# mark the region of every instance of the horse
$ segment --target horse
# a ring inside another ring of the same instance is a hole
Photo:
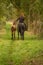
[[[22,40],[24,40],[24,36],[25,28],[25,24],[23,23],[18,23],[17,30],[18,34],[18,38],[19,40],[19,35],[20,35]],[[15,39],[15,35],[16,29],[16,23],[13,23],[12,27],[11,28],[11,34],[12,38],[10,39]]]
[[[15,35],[16,29],[16,24],[14,22],[13,25],[11,27],[11,37],[12,35],[11,39],[15,39]]]
[[[25,28],[25,24],[23,23],[19,23],[17,28],[18,30],[18,38],[19,40],[19,35],[20,35],[22,40],[24,40],[24,36]]]

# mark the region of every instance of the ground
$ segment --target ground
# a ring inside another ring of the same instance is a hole
[[[10,29],[10,25],[7,24],[5,28],[6,30],[5,29],[5,34],[0,34],[0,65],[43,65],[43,40],[40,40],[36,39],[36,36],[28,34],[28,32],[25,32],[25,40],[17,40],[17,32],[16,35],[16,40],[11,40],[11,34]]]

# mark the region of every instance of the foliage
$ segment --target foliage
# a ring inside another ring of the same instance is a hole
[[[3,16],[3,18],[1,18],[0,23],[0,30],[4,28],[6,24],[6,17]]]
[[[0,0],[0,20],[4,15],[6,18],[6,20],[15,19],[16,17],[20,12],[21,11],[23,11],[25,14],[26,18],[27,22],[26,20],[26,25],[29,26],[30,26],[30,31],[32,28],[32,31],[34,27],[36,29],[34,30],[37,34],[36,28],[37,30],[37,20],[38,22],[40,18],[40,22],[43,22],[43,0]],[[35,20],[35,27],[33,24]],[[28,20],[29,20],[29,21],[28,22]],[[28,24],[29,22],[29,25]],[[39,27],[40,27],[40,26],[39,25]]]

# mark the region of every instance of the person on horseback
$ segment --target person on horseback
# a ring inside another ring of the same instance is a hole
[[[20,16],[16,21],[19,21],[17,29],[18,29],[18,40],[19,38],[19,32],[21,36],[21,39],[24,39],[24,35],[25,27],[24,22],[25,18],[24,13],[21,13]]]

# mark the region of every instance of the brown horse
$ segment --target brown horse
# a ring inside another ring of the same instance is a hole
[[[10,39],[15,39],[15,35],[16,29],[16,24],[14,22],[11,28],[11,34],[12,38]]]

